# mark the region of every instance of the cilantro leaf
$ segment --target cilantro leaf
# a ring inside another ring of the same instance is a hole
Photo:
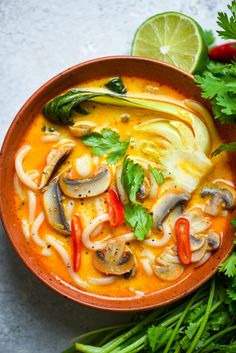
[[[120,77],[116,77],[114,78],[105,84],[105,87],[109,89],[109,90],[119,94],[123,94],[127,93],[126,87],[125,87],[123,82],[121,78]]]
[[[209,327],[214,331],[218,331],[225,328],[226,326],[230,324],[230,317],[226,310],[225,311],[221,310],[216,312],[211,315],[211,318],[209,322]]]
[[[230,152],[236,151],[236,142],[232,142],[227,144],[222,144],[215,149],[212,153],[212,157],[213,157],[219,154],[223,151],[232,151]]]
[[[164,177],[163,173],[150,165],[149,166],[149,170],[152,174],[154,178],[157,183],[158,184],[162,184],[164,181]]]
[[[235,229],[236,227],[236,218],[232,219],[231,220],[231,224]]]
[[[214,34],[213,34],[212,30],[205,30],[203,33],[203,35],[208,47],[212,46],[214,44],[215,40]]]
[[[87,146],[93,147],[92,149],[92,153],[99,156],[103,156],[104,154],[108,153],[107,160],[109,164],[114,164],[118,162],[125,154],[129,144],[129,140],[121,141],[118,133],[110,129],[104,128],[100,133],[94,132],[85,136],[80,139]]]
[[[236,39],[236,1],[232,1],[231,5],[228,5],[228,8],[231,12],[232,16],[229,17],[226,13],[222,12],[220,12],[218,13],[218,17],[217,24],[223,29],[216,32],[223,38],[226,39]]]
[[[170,328],[165,327],[164,325],[160,325],[156,326],[152,325],[153,326],[149,327],[147,332],[148,342],[152,350],[152,352],[155,352],[166,344],[169,339],[171,335],[173,330]]]
[[[235,301],[236,301],[236,288],[228,286],[227,291],[226,289],[227,294],[230,299],[230,300]]]
[[[223,272],[226,276],[231,277],[232,277],[236,276],[236,252],[234,252],[220,265],[219,270],[219,272]]]
[[[133,228],[134,228],[134,233],[137,239],[141,241],[144,240],[146,236],[149,232],[152,226],[153,222],[153,220],[151,216],[148,212],[142,205],[138,204],[132,205],[129,204],[125,205],[125,219],[128,224]]]
[[[194,337],[199,327],[199,322],[190,322],[188,326],[185,331],[185,334],[188,338],[190,340]]]
[[[121,179],[122,184],[129,199],[133,204],[137,203],[136,199],[136,195],[142,184],[144,179],[144,172],[142,168],[138,163],[134,163],[129,157],[126,157],[123,163]]]
[[[217,63],[213,62],[209,62],[207,66],[205,71],[201,74],[195,76],[196,81],[197,85],[201,87],[202,91],[202,97],[210,100],[212,104],[214,114],[216,119],[219,119],[221,123],[232,123],[236,122],[236,62],[228,64]]]
[[[204,313],[206,309],[206,304],[203,304],[199,306],[193,310],[191,312],[189,316],[188,321],[192,323],[193,322],[198,320]]]

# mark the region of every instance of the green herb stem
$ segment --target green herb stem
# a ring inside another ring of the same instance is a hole
[[[138,324],[129,331],[126,333],[117,338],[117,340],[109,345],[108,344],[104,350],[103,346],[103,350],[102,353],[108,353],[113,352],[114,349],[127,340],[135,334],[153,320],[157,316],[159,312],[158,311],[154,311],[149,315],[140,323]]]
[[[145,335],[143,336],[128,346],[120,350],[119,349],[119,353],[123,353],[138,352],[137,350],[140,346],[144,344],[144,341],[145,343],[147,339],[147,335]]]
[[[120,328],[115,330],[114,330],[108,334],[103,337],[102,338],[98,343],[97,345],[100,346],[104,346],[107,342],[108,344],[109,340],[113,339],[115,335],[118,335],[124,330]]]
[[[87,345],[80,343],[75,343],[75,347],[77,351],[85,353],[103,353],[103,348]]]
[[[226,334],[235,330],[236,333],[236,325],[229,327],[223,330],[212,336],[204,342],[203,346],[202,346],[200,351],[201,351],[207,346],[211,343],[218,340],[220,338]]]
[[[76,337],[71,341],[74,342],[82,341],[88,338],[97,334],[101,334],[107,331],[110,331],[118,329],[124,329],[135,325],[135,323],[127,323],[125,324],[120,324],[106,327],[90,331],[86,333],[79,335],[81,336]]]
[[[182,323],[186,316],[186,315],[191,308],[193,303],[194,303],[197,298],[199,294],[198,290],[193,296],[189,302],[188,305],[186,305],[185,309],[179,318],[179,319],[175,327],[167,344],[163,353],[168,353],[171,346],[180,328]]]
[[[214,297],[215,289],[215,279],[213,279],[211,285],[211,287],[208,301],[206,311],[204,315],[201,323],[197,333],[194,338],[189,348],[186,353],[192,353],[203,332],[208,320],[208,318],[210,314]]]

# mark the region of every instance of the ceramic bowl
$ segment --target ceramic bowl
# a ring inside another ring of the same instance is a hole
[[[219,265],[228,255],[232,249],[233,239],[233,231],[230,226],[220,248],[205,264],[198,268],[190,275],[179,282],[165,289],[141,297],[129,298],[116,298],[100,296],[79,289],[61,282],[47,269],[39,261],[33,254],[22,235],[20,223],[16,216],[13,201],[13,187],[12,183],[14,171],[14,159],[22,138],[33,120],[45,103],[63,91],[77,85],[81,82],[106,76],[128,75],[151,79],[170,86],[179,91],[188,97],[200,101],[210,110],[209,104],[201,98],[199,88],[195,85],[193,76],[165,63],[138,57],[106,57],[81,63],[61,73],[50,80],[34,93],[17,114],[10,127],[2,147],[0,163],[0,208],[3,225],[14,248],[27,267],[45,284],[61,295],[76,302],[96,308],[117,311],[134,311],[155,308],[180,299],[200,286],[210,278],[216,271]],[[235,140],[236,130],[235,126],[217,126],[219,131],[224,140],[228,141]],[[235,176],[236,166],[236,159],[230,156],[232,168]]]

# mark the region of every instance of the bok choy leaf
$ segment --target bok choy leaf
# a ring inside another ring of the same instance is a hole
[[[94,101],[103,104],[109,104],[121,106],[125,106],[146,109],[162,113],[166,113],[174,117],[183,121],[192,127],[194,134],[197,146],[200,146],[204,153],[209,153],[211,145],[210,143],[209,132],[211,129],[208,125],[208,121],[204,122],[193,111],[169,102],[164,101],[144,99],[140,97],[136,98],[113,93],[94,91],[88,91],[80,89],[72,89],[48,102],[43,109],[44,114],[48,120],[54,123],[65,125],[73,125],[73,111],[82,103],[86,101]]]

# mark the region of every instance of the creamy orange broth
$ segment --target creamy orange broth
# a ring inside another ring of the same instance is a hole
[[[174,281],[165,281],[159,278],[155,274],[147,275],[140,260],[144,257],[142,252],[145,248],[150,251],[157,257],[168,247],[175,245],[175,240],[173,235],[166,246],[158,248],[148,246],[137,240],[129,242],[129,246],[135,255],[137,263],[137,273],[133,278],[125,279],[121,276],[117,276],[116,280],[111,284],[101,285],[89,283],[87,291],[101,295],[119,297],[128,297],[151,293],[162,289],[181,281],[195,269],[193,265],[186,266],[182,275]],[[136,148],[132,141],[141,139],[145,140],[156,139],[150,133],[138,132],[132,128],[145,120],[157,119],[161,114],[147,110],[87,102],[83,106],[88,107],[89,115],[82,117],[78,115],[77,119],[94,121],[98,126],[107,127],[118,132],[121,138],[125,140],[131,137],[131,142],[126,154],[149,158]],[[52,147],[56,142],[42,142],[41,139],[44,134],[42,127],[46,125],[52,127],[61,134],[61,138],[68,138],[76,141],[76,145],[64,164],[60,167],[59,171],[63,170],[66,164],[70,166],[74,159],[87,154],[91,154],[91,148],[86,146],[77,138],[73,137],[66,126],[61,126],[49,123],[43,114],[38,114],[22,140],[22,146],[26,144],[32,146],[25,159],[23,165],[25,171],[36,169],[41,173],[45,165],[46,157]],[[132,77],[122,77],[129,94],[139,94],[153,99],[162,97],[166,100],[182,102],[186,97],[167,86],[143,79]],[[207,201],[199,196],[202,185],[219,178],[232,181],[232,174],[228,162],[226,154],[222,154],[213,159],[213,167],[203,180],[201,184],[193,194],[192,198],[189,202],[186,209],[190,209],[194,205],[202,205]],[[47,256],[41,255],[42,248],[36,245],[30,236],[28,243],[38,261],[42,262],[51,272],[70,285],[77,286],[69,274],[65,265],[56,251],[50,247],[51,255]],[[84,199],[74,199],[75,207],[73,212],[81,216],[83,227],[98,214],[95,205],[96,197]],[[93,251],[82,248],[81,266],[78,272],[82,280],[87,281],[89,277],[102,278],[106,275],[99,272],[94,268],[92,260]],[[72,256],[72,238],[64,236],[51,227],[46,218],[39,230],[39,235],[43,240],[46,234],[50,234],[62,243],[71,258]],[[93,240],[98,240],[111,233],[113,237],[133,231],[127,224],[115,229],[111,229],[107,221],[103,226],[102,231]],[[211,228],[223,236],[230,216],[207,216],[212,222]],[[24,203],[15,193],[15,205],[18,218],[21,220],[29,218],[29,208],[27,195]],[[111,78],[107,78],[84,83],[80,86],[86,88],[101,87]],[[41,191],[36,191],[37,201],[35,216],[44,211]],[[146,199],[142,204],[149,209],[158,197],[153,200]],[[129,121],[125,123],[121,122],[121,116],[124,112],[130,115]],[[115,185],[115,170],[111,166],[112,176],[111,185]],[[99,163],[107,161],[105,157],[99,157]],[[96,167],[95,163],[90,176],[94,175]],[[26,195],[27,188],[21,183],[22,188]],[[103,203],[104,212],[107,212],[107,205]],[[100,196],[100,200],[104,200],[104,194]],[[212,150],[215,148],[213,140]],[[38,176],[37,183],[41,182]]]

